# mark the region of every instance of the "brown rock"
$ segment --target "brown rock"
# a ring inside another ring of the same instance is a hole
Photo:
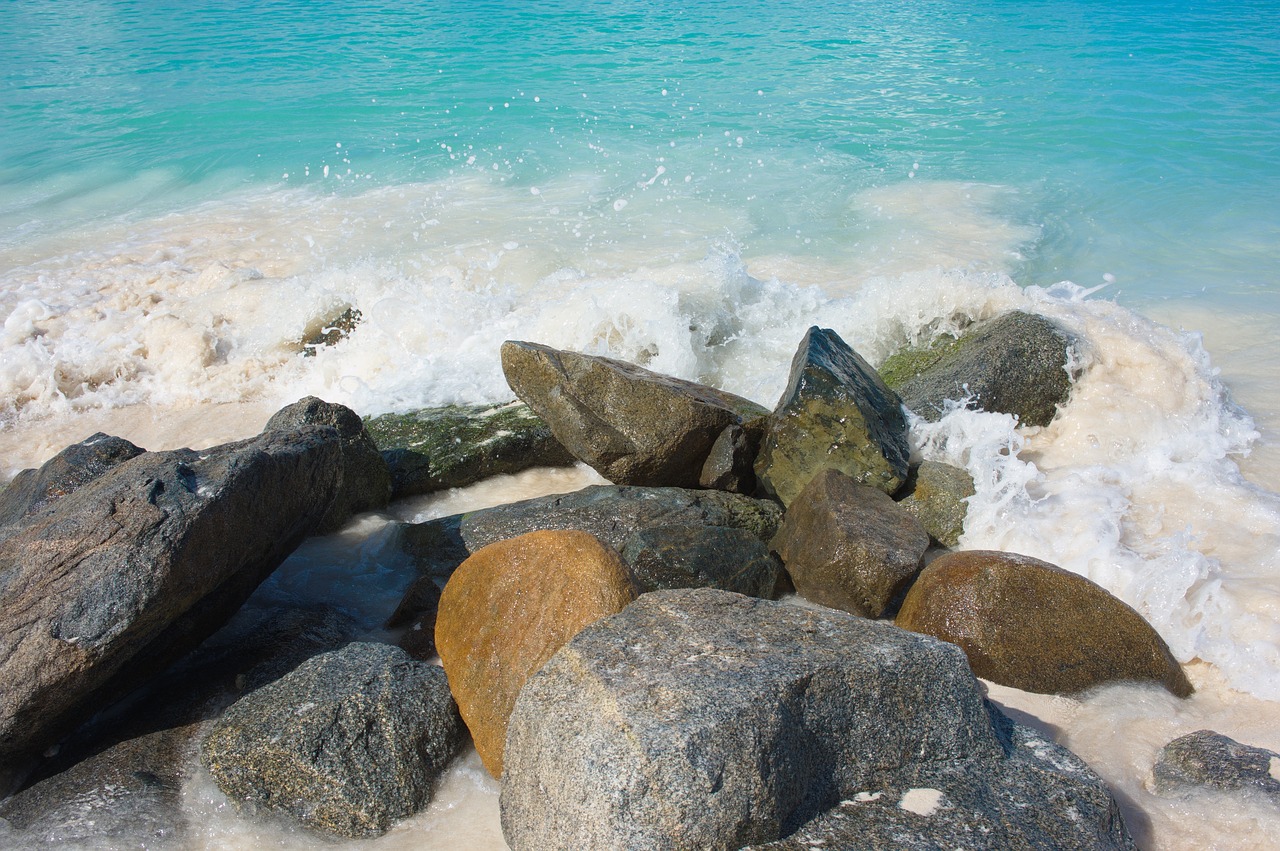
[[[780,555],[798,593],[811,601],[866,617],[880,617],[918,571],[930,538],[918,521],[880,489],[859,484],[839,470],[829,469],[815,476],[792,501],[772,547]]]
[[[435,633],[436,646],[462,716],[468,727],[482,761],[494,777],[501,777],[507,722],[522,686],[559,648],[590,623],[621,610],[636,597],[626,569],[616,552],[588,533],[576,530],[536,531],[483,547],[461,564],[448,581],[440,601]]]
[[[965,551],[942,555],[923,571],[904,601],[896,621],[900,627],[934,636],[959,645],[966,653],[976,675],[1010,686],[1039,693],[1075,693],[1109,681],[1153,680],[1180,697],[1188,696],[1193,689],[1163,640],[1136,611],[1091,581],[1049,563],[1018,554],[987,551]]]
[[[512,390],[546,422],[557,439],[574,455],[617,484],[688,487],[697,487],[704,463],[717,439],[728,426],[764,416],[768,412],[754,403],[717,389],[653,372],[623,361],[560,350],[528,342],[506,341],[500,350],[504,373]]]

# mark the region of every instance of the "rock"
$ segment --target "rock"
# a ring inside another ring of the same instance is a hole
[[[1003,762],[963,760],[920,772],[910,783],[871,784],[783,840],[742,849],[748,851],[811,851],[815,849],[858,849],[862,851],[934,851],[941,848],[1005,851],[1012,849],[1054,849],[1058,851],[1094,851],[1135,848],[1110,794],[1088,767],[1073,754],[1024,727],[1009,724],[1010,754]]]
[[[33,760],[96,709],[193,648],[225,622],[256,587],[328,513],[339,482],[342,445],[337,431],[327,426],[303,426],[291,431],[268,431],[257,438],[198,452],[187,450],[144,454],[122,463],[31,517],[0,543],[0,703],[0,791],[9,792]]]
[[[831,468],[817,475],[794,499],[771,546],[780,556],[798,594],[809,600],[865,617],[881,617],[920,570],[921,560],[929,544],[928,534],[914,517],[880,490],[859,484],[845,474]]]
[[[615,552],[588,533],[572,530],[534,532],[482,548],[464,562],[451,577],[441,596],[435,634],[436,646],[460,710],[484,765],[496,779],[503,775],[503,750],[508,718],[522,685],[567,641],[592,622],[622,609],[635,595],[626,570]]]
[[[67,447],[37,469],[22,470],[0,493],[0,531],[60,499],[80,487],[96,479],[120,463],[141,454],[145,451],[126,440],[99,432],[81,442]]]
[[[305,425],[325,425],[334,427],[341,437],[343,461],[338,489],[328,513],[315,532],[322,534],[340,529],[353,514],[384,508],[392,497],[390,473],[376,446],[365,430],[363,422],[356,413],[341,405],[329,403],[315,397],[307,397],[275,413],[266,425],[263,432],[289,431]]]
[[[556,438],[574,455],[617,484],[656,486],[698,487],[701,471],[715,441],[728,426],[764,416],[768,412],[747,400],[713,388],[655,373],[622,361],[559,350],[533,343],[506,341],[500,349],[504,373],[513,391],[547,422]]]
[[[526,405],[514,402],[507,404],[445,407],[421,410],[403,414],[385,414],[366,421],[366,428],[390,468],[395,498],[466,486],[499,474],[512,474],[534,467],[572,466],[575,459],[553,436],[549,427]]]
[[[314,357],[320,348],[334,346],[349,336],[364,318],[361,311],[349,305],[342,305],[340,308],[311,321],[304,330],[298,345],[304,357]]]
[[[986,778],[1012,805],[1018,790],[1000,785],[1012,749],[1007,720],[986,702],[961,653],[951,646],[838,611],[808,609],[709,589],[647,593],[621,613],[584,629],[526,683],[510,720],[500,805],[504,834],[512,849],[730,849],[777,840],[862,790],[911,786],[952,768]],[[1041,759],[1028,747],[1021,754],[1044,778],[1029,789],[1038,802],[1057,783],[1070,788],[1080,768],[1094,788],[1102,785],[1076,762],[1066,771],[1056,765],[1059,750],[1050,745]],[[1066,814],[1059,806],[1043,817],[1056,820],[1061,835],[1098,836],[1105,830],[1090,807]],[[1107,824],[1122,834],[1118,811],[1102,792]]]
[[[1189,696],[1193,689],[1163,640],[1137,612],[1090,580],[1029,556],[989,551],[965,551],[945,554],[926,567],[905,598],[897,618],[897,625],[957,644],[965,651],[975,674],[1005,685],[1037,693],[1076,693],[1107,682],[1130,680],[1157,682],[1179,697]]]
[[[1280,754],[1267,749],[1245,745],[1224,735],[1208,730],[1201,730],[1173,740],[1162,749],[1154,766],[1153,774],[1156,791],[1167,794],[1205,787],[1225,791],[1254,792],[1280,805]]]
[[[766,542],[774,536],[783,512],[775,502],[719,491],[596,485],[568,494],[541,497],[416,524],[406,524],[401,530],[401,544],[416,561],[421,572],[436,576],[448,576],[464,559],[485,545],[533,531],[547,529],[579,529],[590,533],[614,549],[619,549],[628,535],[640,529],[658,526],[689,525],[723,526],[746,529]]]
[[[434,636],[441,591],[432,576],[420,576],[413,584],[385,626],[389,628],[407,627],[397,644],[414,658],[426,661],[437,655]]]
[[[215,716],[237,693],[270,682],[309,657],[344,643],[355,628],[354,620],[333,609],[320,607],[304,609],[241,610],[225,628],[130,698],[98,714],[39,769],[44,778],[0,803],[0,815],[14,830],[9,838],[21,848],[40,845],[106,847],[187,847],[187,816],[183,809],[181,790],[190,777],[205,719]]]
[[[788,386],[769,419],[755,467],[759,488],[787,505],[814,476],[826,469],[837,469],[859,482],[892,494],[900,488],[908,475],[907,425],[898,396],[884,384],[876,372],[833,331],[814,327],[807,332],[792,362]]]
[[[945,547],[957,547],[967,513],[966,499],[975,495],[974,480],[965,470],[936,461],[923,461],[918,467],[913,468],[902,493],[897,496],[898,504],[914,516],[933,539]]]
[[[625,539],[619,552],[639,593],[680,588],[713,588],[759,597],[772,597],[781,565],[761,540],[750,532],[739,528],[697,525],[652,527],[634,532]]]
[[[462,742],[462,730],[444,672],[437,666],[410,659],[401,649],[381,644],[359,643],[308,660],[286,676],[245,696],[224,713],[202,745],[202,760],[227,797],[253,809],[259,806],[289,815],[310,828],[345,838],[379,836],[395,821],[417,812],[429,801],[438,778]]]
[[[900,394],[905,405],[928,421],[935,421],[941,416],[944,401],[973,398],[976,408],[1015,415],[1023,425],[1045,426],[1055,417],[1058,406],[1065,404],[1070,394],[1073,340],[1064,329],[1042,316],[1014,311],[972,328],[956,340],[936,343],[932,348],[898,353],[886,360],[880,369],[886,383]]]
[[[751,422],[745,427],[734,424],[727,427],[715,441],[703,465],[699,478],[699,485],[705,488],[722,490],[736,493],[751,494],[756,490],[754,463],[757,456],[765,422],[763,418]]]

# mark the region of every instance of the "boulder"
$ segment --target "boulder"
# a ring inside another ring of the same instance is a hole
[[[957,339],[939,342],[929,348],[910,350],[893,355],[882,364],[880,372],[886,383],[897,391],[908,408],[930,422],[939,419],[946,400],[972,399],[976,408],[1015,415],[1023,425],[1045,426],[1053,419],[1059,406],[1067,402],[1073,377],[1072,337],[1060,326],[1041,316],[1015,311],[973,327]]]
[[[269,430],[256,438],[199,452],[188,450],[144,454],[119,464],[95,480],[30,516],[0,544],[0,698],[0,791],[9,792],[33,761],[89,714],[199,644],[230,617],[256,587],[328,513],[341,476],[342,442],[333,427],[308,425],[292,430]]]
[[[435,627],[441,595],[441,589],[430,575],[420,577],[414,582],[386,624],[388,628],[405,628],[397,644],[414,658],[426,661],[437,655],[435,643]]]
[[[391,498],[391,480],[389,471],[376,446],[365,430],[363,422],[355,412],[341,405],[326,402],[315,397],[306,397],[274,414],[264,428],[264,432],[293,430],[305,425],[324,425],[334,427],[341,437],[342,459],[340,481],[329,511],[317,529],[317,533],[336,531],[354,514],[384,508]]]
[[[1162,749],[1154,766],[1153,773],[1155,790],[1166,794],[1184,792],[1199,788],[1209,788],[1223,791],[1254,793],[1280,805],[1280,754],[1267,749],[1249,746],[1211,730],[1201,730],[1173,740]]]
[[[504,373],[513,391],[547,422],[556,438],[573,454],[614,483],[653,486],[697,487],[704,463],[718,437],[729,426],[765,416],[768,411],[749,401],[710,387],[655,373],[623,361],[559,350],[533,343],[506,341],[500,350]]]
[[[442,593],[436,625],[435,643],[459,708],[486,769],[496,778],[502,777],[507,721],[521,687],[562,645],[590,623],[620,610],[636,596],[626,570],[614,550],[587,533],[574,530],[538,531],[486,546],[467,559],[454,573]]]
[[[38,782],[0,803],[0,815],[12,828],[7,838],[20,847],[55,846],[120,847],[185,847],[188,826],[180,792],[191,776],[204,724],[240,693],[272,681],[311,656],[343,644],[357,627],[353,619],[327,606],[301,609],[242,609],[220,632],[125,701],[105,710],[84,726],[39,768]]]
[[[202,745],[202,760],[223,793],[249,810],[261,807],[288,815],[312,829],[341,837],[358,838],[380,835],[396,820],[412,815],[428,803],[441,773],[463,742],[462,729],[444,672],[439,667],[409,658],[401,649],[382,644],[358,643],[309,659],[288,675],[241,698],[222,715]]]
[[[840,471],[830,469],[818,474],[793,500],[772,545],[781,558],[798,594],[808,600],[865,617],[880,617],[892,606],[921,568],[922,557],[929,545],[929,536],[917,520],[882,491],[860,484]]]
[[[576,460],[553,436],[549,427],[526,405],[515,402],[504,404],[432,408],[401,414],[385,414],[366,421],[365,426],[390,469],[394,499],[468,485],[496,475],[516,473],[530,468],[571,466]]]
[[[760,597],[772,597],[781,565],[761,540],[747,530],[729,527],[693,525],[652,527],[634,532],[625,539],[619,552],[639,593],[680,588],[712,588]]]
[[[1014,749],[1007,720],[988,704],[959,651],[950,645],[840,612],[803,608],[719,591],[701,589],[647,593],[622,612],[584,629],[527,682],[510,719],[500,806],[504,834],[512,849],[734,849],[784,838],[830,808],[865,791],[908,787],[933,781],[949,767],[989,779],[992,792],[1013,807],[1019,790],[1000,783]],[[1066,836],[1124,835],[1116,805],[1100,791],[1101,808],[1060,806],[1043,814]],[[1058,764],[1062,751],[1049,744],[1043,751],[1025,747],[1020,755],[1044,778],[1027,789],[1038,803],[1050,788],[1072,788],[1079,779],[1100,790],[1102,784],[1074,760],[1066,771]]]
[[[53,503],[82,486],[96,479],[120,463],[143,453],[143,449],[122,438],[110,436],[99,432],[81,442],[67,447],[37,469],[22,470],[0,493],[0,535],[4,534],[4,528]]]
[[[1088,767],[1072,753],[1025,727],[1007,724],[1010,753],[1004,761],[962,760],[920,771],[911,781],[869,785],[784,839],[742,850],[754,851],[812,851],[816,849],[857,849],[861,851],[936,851],[941,848],[998,851],[1013,849],[1054,849],[1058,851],[1103,851],[1135,848],[1110,793]]]
[[[768,542],[775,534],[783,512],[775,502],[713,490],[596,485],[568,494],[545,496],[401,527],[400,542],[424,574],[446,577],[470,554],[491,543],[542,529],[579,529],[590,533],[616,550],[629,534],[645,527],[680,525],[726,526],[744,529]]]
[[[757,488],[754,467],[766,420],[762,418],[749,422],[745,427],[735,424],[730,425],[718,436],[705,461],[699,477],[699,485],[705,488],[722,490],[736,493],[753,494]]]
[[[966,500],[975,494],[973,478],[965,470],[936,461],[924,461],[917,467],[913,468],[902,492],[896,495],[899,504],[916,518],[932,538],[944,547],[957,547],[967,513]]]
[[[885,385],[873,368],[833,331],[814,326],[806,333],[792,362],[788,385],[769,420],[755,465],[759,489],[787,505],[814,476],[826,469],[837,469],[859,482],[893,494],[907,478],[909,451],[906,422],[898,396]]]
[[[965,651],[975,674],[999,683],[1032,692],[1072,694],[1112,681],[1155,681],[1179,697],[1189,696],[1193,689],[1163,640],[1137,612],[1090,580],[1029,556],[989,551],[965,551],[945,554],[928,565],[907,594],[896,620],[899,626],[955,643]]]

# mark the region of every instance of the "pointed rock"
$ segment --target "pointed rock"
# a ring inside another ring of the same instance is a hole
[[[759,488],[787,505],[814,476],[826,469],[838,469],[858,482],[892,494],[898,490],[907,478],[909,453],[906,422],[898,395],[887,387],[873,368],[833,331],[814,326],[806,333],[792,362],[788,386],[769,420],[755,467]]]

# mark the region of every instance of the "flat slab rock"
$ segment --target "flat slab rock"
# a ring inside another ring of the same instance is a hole
[[[1130,848],[1116,805],[1097,778],[1062,748],[1029,738],[988,703],[956,647],[841,612],[813,610],[710,589],[647,593],[620,613],[585,628],[532,677],[521,692],[509,723],[501,811],[504,834],[512,849],[733,849],[780,840],[844,801],[865,792],[903,790],[935,783],[967,807],[972,799],[993,822],[1032,800],[1036,818],[1061,847]],[[983,791],[966,798],[958,784],[961,777],[971,777]]]

